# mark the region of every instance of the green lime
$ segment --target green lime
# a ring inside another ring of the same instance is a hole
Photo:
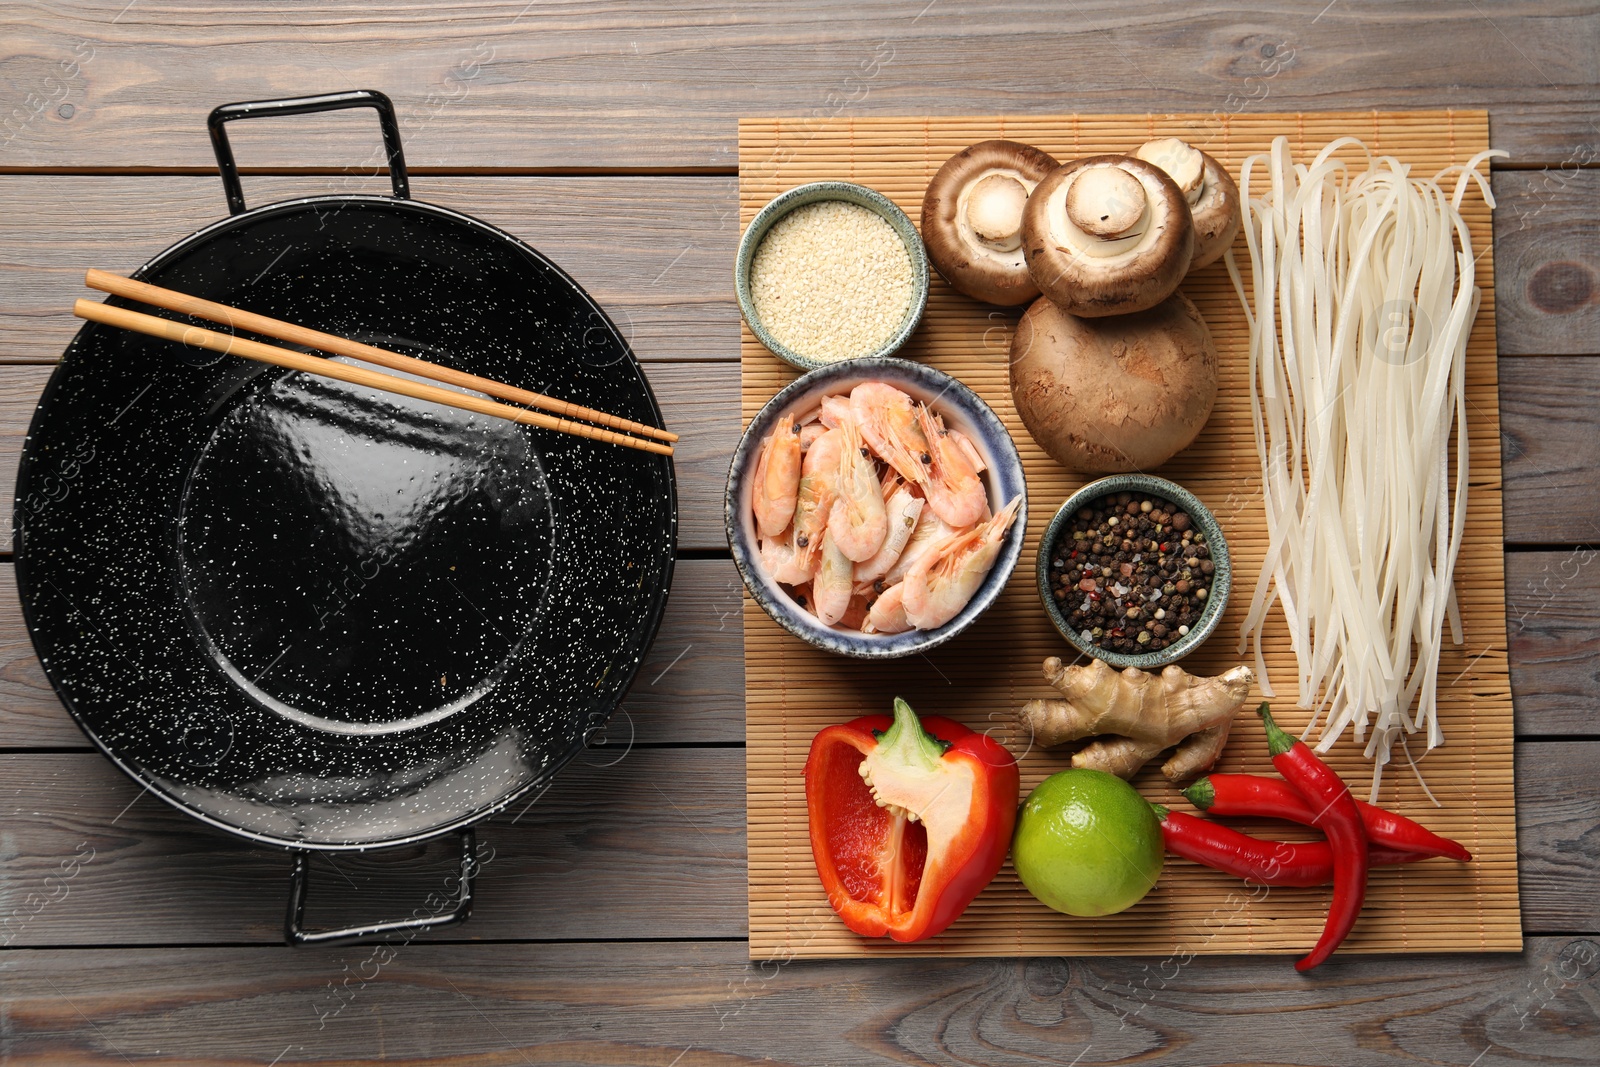
[[[1072,915],[1089,917],[1113,914],[1133,906],[1153,887],[1163,867],[1164,847],[1159,822],[1147,801],[1127,782],[1109,773],[1087,769],[1072,769],[1052,775],[1030,793],[1019,814],[1012,846],[1013,865],[1027,890],[1050,908]]]

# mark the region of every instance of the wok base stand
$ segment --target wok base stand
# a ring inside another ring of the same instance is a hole
[[[291,946],[333,944],[404,932],[413,936],[418,932],[462,922],[471,914],[474,880],[478,867],[475,830],[468,828],[460,832],[461,854],[459,872],[454,876],[458,883],[453,904],[449,910],[418,914],[425,909],[416,909],[411,918],[379,922],[357,926],[311,931],[304,928],[303,921],[306,894],[308,889],[310,850],[295,850],[290,880],[290,891],[285,923],[285,942]]]

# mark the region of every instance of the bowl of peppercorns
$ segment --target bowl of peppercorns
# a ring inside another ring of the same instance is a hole
[[[1042,538],[1037,567],[1039,594],[1054,625],[1072,646],[1115,667],[1158,668],[1181,659],[1207,638],[1219,624],[1231,586],[1231,570],[1226,543],[1215,517],[1195,496],[1169,480],[1132,472],[1105,477],[1085,485],[1060,507]]]

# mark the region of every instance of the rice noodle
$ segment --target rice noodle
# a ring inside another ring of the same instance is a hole
[[[1394,743],[1423,730],[1430,750],[1444,741],[1436,716],[1439,654],[1445,620],[1457,645],[1463,641],[1452,578],[1465,527],[1468,457],[1464,383],[1466,342],[1480,301],[1470,232],[1457,210],[1471,180],[1492,209],[1495,201],[1479,165],[1502,152],[1484,152],[1430,180],[1409,177],[1408,167],[1392,157],[1374,157],[1357,138],[1335,139],[1308,164],[1293,164],[1286,137],[1278,137],[1267,154],[1248,157],[1239,182],[1252,272],[1248,287],[1230,251],[1226,262],[1250,327],[1251,409],[1269,537],[1265,560],[1241,631],[1240,654],[1254,641],[1257,675],[1272,696],[1259,638],[1273,603],[1281,604],[1297,666],[1297,703],[1313,712],[1307,736],[1321,723],[1319,752],[1350,730],[1374,762],[1373,801]],[[1451,426],[1456,444],[1455,486],[1448,485]],[[1366,165],[1359,170],[1336,155],[1354,148]],[[1456,173],[1452,196],[1439,182]]]

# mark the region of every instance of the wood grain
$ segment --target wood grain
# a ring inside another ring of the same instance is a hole
[[[1558,356],[1547,360],[1501,360],[1501,423],[1506,537],[1508,542],[1584,545],[1600,543],[1600,511],[1596,511],[1596,479],[1600,466],[1600,434],[1595,433],[1595,413],[1600,407],[1600,360]]]
[[[527,241],[555,260],[606,307],[643,361],[737,359],[738,320],[730,269],[740,233],[734,178],[556,178],[423,176],[414,181],[413,196],[481,217]],[[182,236],[219,218],[224,210],[219,183],[213,178],[182,176],[50,176],[0,175],[0,197],[32,206],[7,221],[7,253],[0,267],[0,362],[54,362],[80,324],[69,314],[72,300],[84,294],[81,275],[89,264],[126,273]],[[1587,354],[1600,349],[1600,264],[1595,261],[1595,223],[1585,215],[1600,189],[1600,176],[1555,168],[1542,172],[1499,172],[1493,178],[1497,199],[1497,313],[1513,327],[1500,333],[1501,354]],[[245,188],[251,204],[345,191],[386,192],[381,180],[326,177],[249,177]]]
[[[1504,536],[1507,543],[1576,544],[1600,541],[1600,524],[1592,503],[1600,494],[1600,439],[1592,432],[1592,413],[1600,402],[1600,361],[1575,356],[1537,360],[1501,359],[1499,375],[1504,383],[1501,418],[1505,472]],[[738,370],[734,363],[681,363],[651,365],[648,374],[666,415],[669,428],[683,435],[675,459],[679,479],[680,548],[700,550],[726,548],[721,511],[727,463],[742,426],[737,408]],[[50,369],[44,366],[0,367],[0,485],[14,484],[21,443]],[[0,545],[9,548],[11,498],[0,496]]]
[[[445,168],[717,168],[718,176],[642,181],[416,178],[417,195],[490,219],[553,256],[612,311],[646,361],[729,359],[738,329],[725,275],[736,235],[725,223],[737,115],[939,114],[1476,106],[1492,108],[1493,143],[1533,170],[1497,172],[1500,353],[1541,356],[1594,353],[1593,181],[1595,133],[1597,9],[1591,4],[1304,2],[1225,8],[1100,0],[1069,5],[910,0],[867,7],[832,0],[795,6],[455,3],[373,6],[43,0],[0,10],[0,167],[211,169],[202,118],[219,101],[374,85],[395,95],[412,164]],[[210,832],[140,817],[177,818],[94,758],[92,807],[55,822],[40,800],[67,796],[7,788],[0,809],[0,920],[16,911],[90,826],[117,826],[157,840],[133,865],[132,900],[156,903],[164,936],[183,939],[185,915],[163,900],[177,866],[180,901],[247,916],[262,943],[235,947],[22,949],[0,953],[0,1062],[26,1064],[548,1063],[1297,1063],[1590,1064],[1600,1058],[1593,882],[1593,758],[1586,744],[1519,745],[1517,768],[1526,926],[1591,933],[1528,939],[1522,955],[1336,958],[1308,982],[1278,957],[1196,960],[1175,972],[1161,960],[748,962],[744,941],[409,945],[378,971],[372,946],[291,952],[272,945],[284,857],[239,857],[194,845]],[[132,266],[222,211],[215,176],[102,175],[1,177],[0,361],[51,362],[72,332],[63,315],[85,265]],[[1505,563],[1518,731],[1588,733],[1594,729],[1595,572],[1580,552],[1512,554]],[[1588,543],[1596,385],[1580,361],[1547,360],[1529,377],[1530,401],[1506,406],[1506,537],[1539,543]],[[668,724],[691,740],[740,739],[741,681],[709,619],[723,609],[715,561],[681,561],[667,622],[645,671],[687,649],[653,692],[629,694],[642,739]],[[623,885],[621,847],[642,848],[642,873],[625,890],[647,898],[659,872],[698,930],[719,904],[742,933],[743,900],[718,860],[701,899],[684,892],[701,859],[659,810],[631,832],[593,791],[563,796],[569,817],[595,827],[608,884]],[[247,167],[356,166],[376,158],[370,113],[236,125],[239,160]],[[0,744],[83,744],[44,686],[0,567]],[[581,897],[585,876],[515,850],[520,919],[555,906],[607,913],[613,902]],[[414,906],[450,862],[438,843],[350,872],[360,886],[415,862],[391,895],[359,898]],[[12,380],[0,372],[0,485],[11,485],[20,434],[42,379]],[[251,204],[297,189],[386,191],[381,179],[246,177]],[[686,544],[720,528],[720,473],[683,498]],[[130,910],[115,929],[100,914],[125,903],[116,884],[95,888],[94,943],[126,945],[143,920]],[[697,387],[721,397],[705,411],[731,446],[733,386],[707,370]],[[481,914],[446,936],[471,938],[506,905],[491,862]],[[533,835],[561,861],[587,863],[592,849],[550,826]],[[29,883],[10,876],[15,824],[41,854],[22,859]],[[726,813],[713,796],[704,815],[718,844]],[[1502,359],[1499,376],[1510,400],[1525,388]],[[320,864],[315,892],[350,890]],[[220,857],[225,877],[194,869]],[[682,231],[716,226],[706,244]],[[1541,487],[1553,464],[1561,489]]]
[[[1593,892],[1592,866],[1600,862],[1600,787],[1596,783],[1595,769],[1600,758],[1600,742],[1528,742],[1517,746],[1518,807],[1528,813],[1518,819],[1518,845],[1525,925],[1529,929],[1572,931],[1600,931],[1600,897]]]
[[[1518,735],[1556,734],[1574,736],[1600,735],[1600,614],[1595,608],[1600,602],[1600,546],[1588,545],[1555,552],[1510,553],[1506,560],[1507,622]]]
[[[663,624],[610,731],[615,743],[626,744],[630,736],[639,744],[708,742],[725,743],[743,741],[743,671],[739,608],[741,584],[731,560],[678,560]],[[23,624],[12,566],[0,564],[0,749],[92,749],[60,703],[43,672]]]
[[[727,477],[727,463],[741,430],[737,412],[737,367],[732,364],[682,363],[655,364],[646,371],[669,428],[683,438],[675,445],[674,467],[679,485],[679,548],[697,550],[727,547],[721,505]],[[0,366],[0,485],[14,486],[23,438],[51,370],[50,366]],[[13,496],[9,492],[0,498],[0,549],[9,553]]]
[[[730,560],[679,560],[662,629],[625,702],[637,743],[744,741],[744,687],[739,578]],[[1507,616],[1517,735],[1600,736],[1600,672],[1593,655],[1600,643],[1600,620],[1593,607],[1600,599],[1600,570],[1594,550],[1513,553],[1506,558]],[[23,627],[11,568],[0,564],[0,749],[91,748],[50,688]],[[619,718],[618,737],[627,737],[626,718]]]
[[[739,232],[734,178],[597,178],[419,177],[413,182],[412,196],[481,218],[531,244],[567,271],[607,310],[642,361],[737,359],[738,315],[731,279]],[[73,299],[96,295],[83,288],[83,271],[92,266],[125,274],[179,239],[227,214],[220,184],[213,176],[49,176],[0,176],[0,201],[29,205],[29,211],[10,213],[6,223],[6,253],[0,263],[0,362],[55,362],[81,324],[70,314]],[[310,195],[389,192],[383,179],[326,177],[245,177],[246,201],[252,205]]]
[[[625,702],[638,743],[681,742],[741,743],[744,738],[744,689],[739,607],[742,586],[730,560],[679,560],[662,629]],[[1507,621],[1518,736],[1600,736],[1600,672],[1593,654],[1600,641],[1600,620],[1592,609],[1600,599],[1600,570],[1594,550],[1513,553],[1506,559]],[[0,565],[0,749],[91,748],[52,692],[23,627],[11,567]]]
[[[733,749],[629,748],[626,733],[579,756],[541,796],[527,798],[478,828],[480,875],[474,913],[468,925],[430,937],[537,939],[696,938],[742,936],[744,887],[743,752]],[[0,871],[0,945],[281,942],[289,857],[213,831],[151,795],[96,753],[0,756],[6,786],[4,856]],[[430,893],[446,894],[459,852],[453,838],[376,853],[313,857],[306,920],[313,927],[403,917],[429,905]]]
[[[744,751],[729,749],[629,747],[622,732],[570,765],[530,808],[521,803],[479,826],[480,854],[486,859],[474,915],[466,925],[429,934],[430,940],[517,939],[521,940],[745,937]],[[0,946],[273,942],[280,938],[287,856],[214,832],[151,796],[96,753],[0,755],[6,832],[0,863]],[[1522,874],[1523,928],[1531,933],[1600,930],[1600,899],[1587,889],[1600,875],[1600,784],[1592,771],[1600,752],[1598,742],[1524,742],[1515,749],[1519,793],[1515,844]],[[454,843],[438,841],[372,854],[314,858],[308,922],[333,924],[410,914],[454,871]],[[1320,891],[1286,891],[1223,912],[1175,936],[1194,945],[1220,924],[1265,922],[1320,899]],[[1408,809],[1425,824],[1450,833],[1473,814],[1451,795],[1444,809]],[[1441,883],[1466,877],[1469,871],[1442,859],[1408,869]],[[838,922],[825,905],[811,921],[819,932],[833,933]],[[1222,893],[1242,884],[1214,872],[1199,872]],[[1165,878],[1175,877],[1180,861],[1172,860]],[[1419,929],[1437,919],[1419,915]],[[993,888],[974,907],[992,902]]]
[[[904,0],[868,6],[837,0],[795,6],[739,5],[528,4],[526,0],[396,6],[358,14],[330,0],[292,5],[187,5],[168,0],[100,0],[66,9],[9,6],[4,27],[8,56],[0,70],[12,114],[0,165],[38,167],[211,167],[203,116],[219,103],[369,86],[394,96],[411,164],[438,167],[733,167],[735,120],[743,114],[838,115],[1106,112],[1214,112],[1453,107],[1494,109],[1495,141],[1522,162],[1559,162],[1595,143],[1593,117],[1597,91],[1592,43],[1600,29],[1593,6],[1574,2],[1521,6],[1502,0],[1402,5],[1304,0],[1221,10],[1140,0],[1083,0],[1066,17],[1056,4]],[[369,111],[232,124],[235,154],[244,166],[344,165],[374,160],[378,137]]]
[[[289,951],[250,947],[41,951],[14,954],[0,998],[8,1022],[0,1049],[17,1066],[152,1063],[213,1067],[299,1063],[498,1064],[597,1064],[720,1067],[737,1064],[984,1064],[996,1067],[1178,1063],[1189,1065],[1281,1064],[1374,1067],[1402,1062],[1481,1067],[1591,1064],[1600,1036],[1594,1005],[1600,946],[1589,938],[1531,938],[1521,954],[1334,959],[1312,981],[1295,973],[1286,958],[947,960],[908,966],[883,961],[745,962],[742,943],[362,946]]]
[[[1503,354],[1578,354],[1595,352],[1600,346],[1600,222],[1593,207],[1600,202],[1600,172],[1578,169],[1575,162],[1528,172],[1502,172],[1494,175],[1493,185],[1500,204],[1496,212],[1497,307],[1501,326],[1499,351]],[[1600,153],[1599,144],[1586,153],[1591,163]]]

